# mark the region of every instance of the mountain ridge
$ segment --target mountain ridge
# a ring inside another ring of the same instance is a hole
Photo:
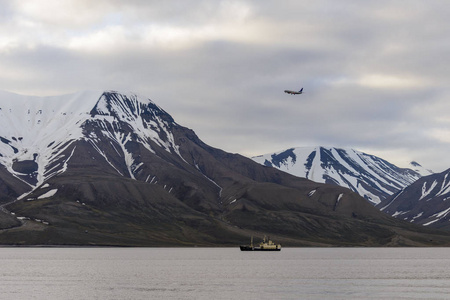
[[[359,194],[375,205],[413,182],[424,175],[426,175],[430,172],[422,167],[418,163],[414,162],[414,169],[404,168],[400,168],[378,157],[349,148],[342,148],[317,146],[315,147],[306,147],[290,148],[286,150],[275,153],[257,156],[252,158],[254,161],[267,166],[272,166],[299,177],[307,178],[313,181],[318,182],[334,184],[346,187]]]

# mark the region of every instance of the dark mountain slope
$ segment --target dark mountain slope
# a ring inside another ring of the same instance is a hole
[[[0,204],[14,200],[25,192],[29,190],[30,186],[21,180],[15,177],[8,172],[7,169],[0,165]]]
[[[434,228],[450,230],[450,220],[449,216],[450,212],[450,169],[440,173],[438,173],[423,177],[385,201],[377,205],[382,211],[399,219]]]

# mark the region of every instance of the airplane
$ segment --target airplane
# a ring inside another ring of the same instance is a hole
[[[284,90],[284,92],[292,95],[302,94],[303,90],[303,88],[302,88],[298,91]]]

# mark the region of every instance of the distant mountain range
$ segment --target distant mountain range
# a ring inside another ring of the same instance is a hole
[[[431,174],[432,172],[422,167],[416,162],[411,162],[411,168],[400,168],[381,158],[352,149],[319,146],[313,147],[293,148],[271,154],[267,154],[251,158],[255,161],[266,166],[271,166],[296,176],[305,178],[318,182],[338,185],[348,188],[357,193],[375,205],[388,198],[402,189],[411,184],[423,176]]]
[[[54,97],[30,97],[0,92],[0,244],[27,245],[110,245],[145,246],[233,246],[247,242],[250,236],[270,235],[274,240],[288,246],[352,246],[450,245],[450,238],[448,234],[421,227],[391,217],[380,211],[356,193],[335,184],[339,180],[349,180],[357,191],[367,190],[367,199],[377,203],[376,191],[381,190],[386,194],[394,193],[421,175],[417,171],[396,169],[387,163],[379,161],[384,173],[371,184],[363,180],[381,175],[379,169],[370,169],[358,179],[331,176],[336,151],[342,161],[354,173],[359,170],[352,160],[358,159],[369,161],[368,157],[349,152],[346,159],[343,151],[320,148],[314,157],[309,155],[308,175],[320,171],[312,166],[320,162],[329,166],[325,182],[333,184],[318,183],[264,166],[240,155],[231,154],[207,145],[191,130],[176,123],[170,115],[149,99],[132,93],[106,92],[86,92]],[[341,168],[333,172],[347,173]],[[397,170],[388,177],[390,170]]]
[[[450,230],[450,169],[441,173],[435,173],[424,168],[416,162],[410,162],[410,168],[400,168],[378,157],[355,150],[329,147],[310,147],[308,148],[293,148],[275,153],[253,157],[254,161],[267,166],[273,167],[297,176],[307,178],[316,182],[333,184],[349,188],[374,204],[380,210],[398,219],[412,223],[445,230]]]

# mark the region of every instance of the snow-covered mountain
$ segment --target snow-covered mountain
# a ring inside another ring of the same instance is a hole
[[[330,147],[320,147],[312,147],[292,148],[281,152],[253,157],[252,159],[257,162],[264,165],[274,167],[299,177],[303,177],[316,182],[334,184],[349,188],[368,200],[375,205],[412,183],[424,175],[429,175],[431,171],[425,169],[415,162],[410,163],[413,169],[406,168],[400,168],[378,157],[352,149],[346,149]]]
[[[126,144],[130,141],[137,141],[147,149],[154,154],[153,143],[163,148],[167,151],[180,155],[172,134],[168,130],[168,126],[177,126],[173,120],[164,120],[156,113],[164,112],[148,99],[131,94],[84,92],[54,97],[29,97],[0,92],[0,164],[5,166],[12,175],[27,183],[32,188],[37,187],[52,177],[62,173],[67,169],[67,164],[76,148],[72,145],[77,141],[86,141],[120,174],[134,178],[139,168],[139,161],[129,153]],[[100,143],[102,135],[107,137],[112,148],[123,155],[127,169],[123,170],[108,159],[104,148]],[[87,130],[95,127],[94,131]],[[157,109],[151,111],[152,106]]]
[[[378,205],[381,210],[397,218],[426,226],[429,226],[437,228],[450,229],[450,169],[440,173],[438,173],[423,177],[412,184]]]
[[[205,144],[193,131],[176,123],[170,115],[149,99],[131,93],[107,92],[83,92],[71,95],[51,97],[29,97],[0,92],[0,244],[141,245],[151,246],[172,245],[234,245],[246,242],[249,235],[269,234],[282,243],[286,242],[292,245],[397,245],[399,233],[404,244],[417,245],[430,244],[427,233],[418,233],[415,225],[406,228],[403,223],[381,212],[355,193],[338,185],[328,185],[293,176],[274,168],[268,168],[238,154],[231,154]],[[450,244],[450,238],[442,235],[431,243],[437,245]]]

